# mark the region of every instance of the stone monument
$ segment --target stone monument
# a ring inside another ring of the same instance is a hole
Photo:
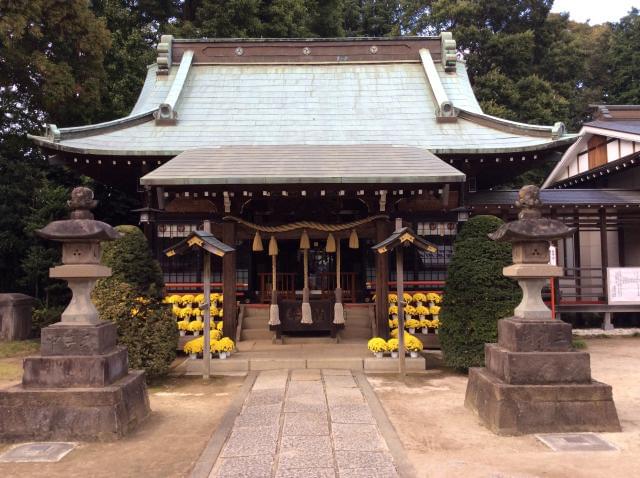
[[[80,187],[73,190],[69,204],[71,210],[70,219],[52,222],[37,232],[41,237],[63,243],[62,265],[50,269],[50,276],[66,280],[73,294],[70,304],[63,313],[59,322],[41,330],[41,356],[27,357],[24,361],[23,383],[0,391],[0,441],[31,440],[67,440],[104,441],[118,439],[133,429],[146,418],[150,411],[143,371],[128,371],[127,347],[116,346],[117,332],[115,323],[100,320],[90,296],[97,279],[111,276],[111,269],[100,264],[101,254],[101,241],[115,240],[120,234],[108,224],[94,220],[90,211],[96,204],[91,189]]]
[[[26,340],[31,336],[32,315],[33,307],[37,302],[34,298],[24,294],[15,293],[0,294],[0,341]]]
[[[514,317],[498,320],[498,344],[485,344],[485,368],[470,368],[465,401],[467,407],[477,412],[487,427],[497,434],[512,435],[545,432],[621,431],[610,385],[592,380],[589,353],[574,350],[572,346],[572,328],[570,324],[554,319],[542,299],[541,290],[548,278],[562,276],[562,267],[549,264],[549,241],[573,235],[575,231],[557,220],[541,217],[541,205],[538,187],[525,185],[520,191],[516,205],[520,210],[517,220],[503,225],[489,237],[493,240],[513,243],[513,264],[504,268],[504,275],[517,280],[523,292],[522,302],[514,309]]]

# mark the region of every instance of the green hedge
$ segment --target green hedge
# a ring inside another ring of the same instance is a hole
[[[497,320],[513,315],[513,310],[520,300],[521,292],[516,282],[503,276],[502,268],[512,263],[510,244],[491,241],[486,235],[496,230],[504,222],[493,216],[476,216],[469,220],[463,227],[456,239],[452,258],[448,268],[448,275],[444,293],[440,334],[440,340],[445,362],[449,366],[463,371],[471,367],[484,365],[484,344],[497,341]]]
[[[93,294],[94,301],[102,319],[115,322],[118,328],[119,343],[128,347],[129,367],[145,370],[148,378],[152,380],[165,374],[175,357],[178,337],[178,330],[168,305],[162,303],[162,274],[158,262],[153,259],[144,235],[136,226],[118,226],[116,229],[123,234],[122,238],[104,244],[102,263],[112,268],[113,275],[109,278],[98,281]]]

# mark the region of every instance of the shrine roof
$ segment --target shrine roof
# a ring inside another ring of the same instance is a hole
[[[589,206],[593,207],[606,206],[615,206],[640,205],[640,191],[636,190],[614,189],[541,189],[540,198],[544,205],[557,206],[561,205],[574,206]],[[512,207],[518,198],[518,190],[500,190],[498,191],[481,191],[468,195],[466,199],[468,205],[478,209],[482,206],[501,206]]]
[[[484,114],[472,90],[464,63],[456,58],[455,43],[446,33],[439,37],[421,37],[307,40],[177,40],[164,36],[159,46],[157,63],[150,66],[138,100],[129,116],[101,124],[67,128],[48,125],[46,136],[30,136],[36,143],[47,150],[89,155],[112,156],[174,156],[189,149],[213,146],[238,146],[395,144],[426,149],[436,154],[502,153],[551,149],[571,143],[574,137],[565,133],[563,125],[541,126],[512,122]]]
[[[460,182],[465,181],[465,175],[426,150],[413,147],[385,145],[351,145],[343,146],[288,145],[284,146],[223,146],[215,148],[204,148],[185,151],[143,177],[140,182],[144,185],[166,186],[216,184],[281,184],[294,183],[298,184],[409,183],[417,184],[423,183]]]

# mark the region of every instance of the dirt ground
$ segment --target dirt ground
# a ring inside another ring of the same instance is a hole
[[[199,456],[243,381],[243,377],[212,378],[208,383],[197,377],[169,378],[161,384],[148,388],[152,413],[148,420],[133,434],[120,441],[111,443],[89,443],[81,445],[57,463],[0,464],[0,478],[14,477],[29,478],[43,477],[52,478],[86,477],[97,478],[151,477],[158,478],[186,476]],[[21,379],[21,358],[0,358],[0,369],[5,371],[0,378],[0,388]],[[11,445],[0,443],[0,453]]]
[[[405,384],[400,384],[392,377],[370,375],[369,379],[396,429],[408,455],[418,473],[418,477],[511,478],[546,477],[550,478],[603,477],[612,478],[640,477],[640,359],[640,338],[586,339],[587,349],[591,354],[592,375],[595,379],[612,385],[614,397],[622,427],[623,433],[601,433],[602,437],[616,446],[621,451],[607,452],[554,452],[539,442],[534,436],[514,437],[498,437],[482,426],[476,416],[463,406],[467,378],[439,368],[425,375],[409,377]]]

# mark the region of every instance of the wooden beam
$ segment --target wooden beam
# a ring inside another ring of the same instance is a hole
[[[375,254],[376,272],[376,314],[377,332],[378,336],[386,339],[389,337],[388,310],[388,301],[389,287],[388,283],[389,273],[389,262],[388,254]],[[388,220],[382,219],[375,220],[376,234],[376,243],[379,243],[388,237],[390,233],[390,225]]]
[[[237,328],[237,311],[236,294],[237,290],[236,281],[236,252],[224,254],[226,255],[222,258],[223,268],[223,294],[224,298],[223,307],[224,310],[223,315],[224,322],[223,330],[224,336],[231,337],[234,341],[238,340],[235,336]],[[235,247],[236,237],[236,223],[226,221],[222,223],[222,241],[230,246]]]

